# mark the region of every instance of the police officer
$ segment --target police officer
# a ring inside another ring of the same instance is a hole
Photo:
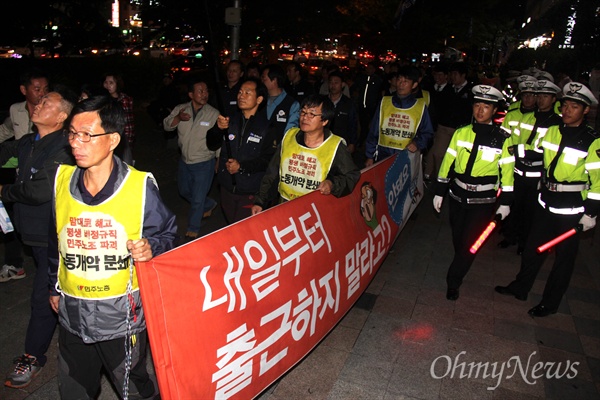
[[[518,138],[513,142],[521,143],[521,140],[527,140],[531,135],[535,122],[536,100],[536,89],[537,79],[529,75],[522,75],[517,78],[519,82],[518,87],[520,100],[510,105],[505,117],[502,123],[502,127],[506,129],[511,133],[511,137]],[[503,223],[502,232],[505,238],[497,244],[499,248],[506,248],[517,243],[516,225],[518,222],[514,213]]]
[[[528,81],[532,81],[534,82],[538,80],[532,75],[522,74],[515,78],[516,88],[516,93],[515,97],[518,97],[515,101],[511,102],[508,108],[507,113],[515,109],[520,109],[522,102],[522,88],[526,87],[530,87],[533,85],[524,83]],[[529,108],[535,107],[535,100],[533,103],[529,102]]]
[[[473,101],[472,112],[475,123],[461,127],[454,133],[441,165],[437,180],[436,193],[433,204],[436,211],[440,213],[444,195],[449,187],[450,205],[450,221],[455,254],[447,274],[447,300],[456,300],[459,296],[459,289],[476,256],[468,251],[494,215],[496,205],[498,185],[501,176],[502,194],[499,199],[500,205],[496,212],[503,220],[509,213],[513,187],[512,181],[513,177],[514,157],[509,154],[507,144],[508,132],[493,122],[493,117],[498,108],[498,104],[505,99],[500,91],[489,85],[477,85],[472,89]]]
[[[595,226],[597,213],[600,208],[600,134],[585,123],[591,106],[599,103],[589,89],[580,83],[570,82],[565,85],[562,92],[562,123],[550,127],[544,136],[538,141],[543,151],[543,159],[545,170],[542,180],[531,231],[522,256],[521,267],[516,279],[507,286],[498,286],[494,289],[500,294],[511,295],[520,300],[525,300],[548,253],[537,254],[536,248],[575,226],[585,232]],[[533,317],[543,317],[556,313],[563,296],[569,285],[579,244],[579,235],[574,235],[555,245],[555,261],[545,287],[541,302],[527,312]]]
[[[499,243],[499,247],[507,247],[511,244],[517,243],[517,254],[522,254],[531,225],[532,218],[537,198],[538,184],[543,172],[542,151],[535,146],[539,142],[539,137],[543,137],[550,126],[557,125],[562,122],[562,118],[555,112],[554,107],[557,98],[556,94],[562,90],[549,80],[537,80],[534,87],[536,97],[537,111],[523,115],[523,119],[512,132],[510,139],[511,143],[509,149],[515,155],[514,184],[514,204],[511,210],[511,215],[507,220],[503,228],[504,240]]]

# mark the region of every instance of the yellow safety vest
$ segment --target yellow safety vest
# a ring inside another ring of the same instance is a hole
[[[431,96],[429,91],[426,90],[422,90],[422,98],[425,102],[425,103],[429,108]]]
[[[58,281],[60,290],[67,295],[78,298],[96,300],[119,297],[125,294],[130,275],[129,267],[130,259],[126,244],[128,239],[136,240],[142,238],[143,216],[145,197],[145,185],[149,174],[138,171],[130,167],[126,177],[114,194],[100,205],[88,205],[74,198],[70,192],[70,185],[77,167],[62,165],[58,170],[55,183],[55,197],[56,221],[59,249],[59,258]],[[135,270],[133,275],[132,290],[139,290]]]
[[[304,195],[317,189],[321,182],[325,180],[330,170],[338,147],[344,141],[341,137],[331,134],[318,148],[311,148],[299,145],[295,137],[300,128],[291,128],[286,133],[282,141],[281,150],[280,176],[278,188],[280,195],[285,199],[290,200]]]
[[[424,98],[419,98],[411,108],[401,109],[393,105],[392,100],[392,96],[387,96],[382,99],[380,115],[380,125],[378,145],[399,150],[403,150],[411,142],[415,135],[425,109],[426,104]]]

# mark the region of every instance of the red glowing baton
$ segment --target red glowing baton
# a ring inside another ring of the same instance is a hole
[[[547,250],[566,239],[572,236],[581,230],[582,229],[578,226],[567,231],[553,239],[542,245],[537,248],[537,253],[541,253]]]
[[[475,254],[483,244],[497,225],[497,221],[501,220],[501,214],[496,214],[495,219],[490,222],[475,242],[470,249],[470,253]]]

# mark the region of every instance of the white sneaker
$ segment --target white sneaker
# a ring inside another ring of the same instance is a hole
[[[23,267],[17,268],[12,265],[4,264],[0,271],[0,282],[6,282],[12,279],[16,280],[26,278],[26,273]]]

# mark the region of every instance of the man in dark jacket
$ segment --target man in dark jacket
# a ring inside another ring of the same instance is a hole
[[[259,189],[261,181],[276,147],[276,138],[273,130],[268,128],[270,124],[265,107],[268,93],[264,84],[256,78],[250,78],[242,83],[237,99],[238,111],[230,117],[219,116],[217,123],[218,129],[228,130],[227,142],[223,144],[220,155],[217,175],[220,186],[221,203],[227,222],[233,223],[250,216],[254,198]]]
[[[285,80],[285,73],[282,67],[278,64],[269,64],[262,68],[261,79],[268,92],[268,97],[266,100],[266,111],[271,124],[270,128],[276,136],[278,143],[281,142],[284,135],[290,128],[297,127],[299,122],[299,115],[300,103],[284,90]]]
[[[358,140],[358,125],[359,127],[358,113],[354,102],[347,96],[343,94],[344,80],[342,73],[339,71],[332,71],[329,75],[329,98],[334,106],[335,110],[335,114],[328,127],[333,133],[345,139],[349,152],[354,153]]]
[[[314,94],[314,87],[303,75],[304,72],[300,63],[296,61],[291,61],[286,68],[286,73],[288,80],[285,88],[286,92],[293,97],[300,103],[308,96]]]
[[[357,102],[360,125],[360,132],[358,144],[362,145],[365,141],[368,135],[371,122],[381,101],[383,90],[384,92],[384,82],[378,71],[379,70],[375,62],[371,61],[367,65],[365,73],[357,75],[353,88],[351,90],[353,96]]]
[[[51,212],[51,200],[56,169],[59,164],[75,164],[63,128],[76,101],[76,95],[66,89],[58,88],[44,96],[33,112],[31,120],[37,128],[37,133],[31,133],[15,141],[3,143],[0,149],[0,165],[12,157],[18,157],[18,176],[14,184],[0,186],[1,201],[14,203],[15,223],[16,230],[21,236],[23,243],[31,247],[37,269],[33,284],[31,303],[31,314],[25,341],[25,353],[15,359],[15,369],[6,377],[5,386],[19,388],[26,387],[46,363],[46,353],[52,339],[57,322],[57,318],[48,301],[48,258],[47,253],[49,224]]]

